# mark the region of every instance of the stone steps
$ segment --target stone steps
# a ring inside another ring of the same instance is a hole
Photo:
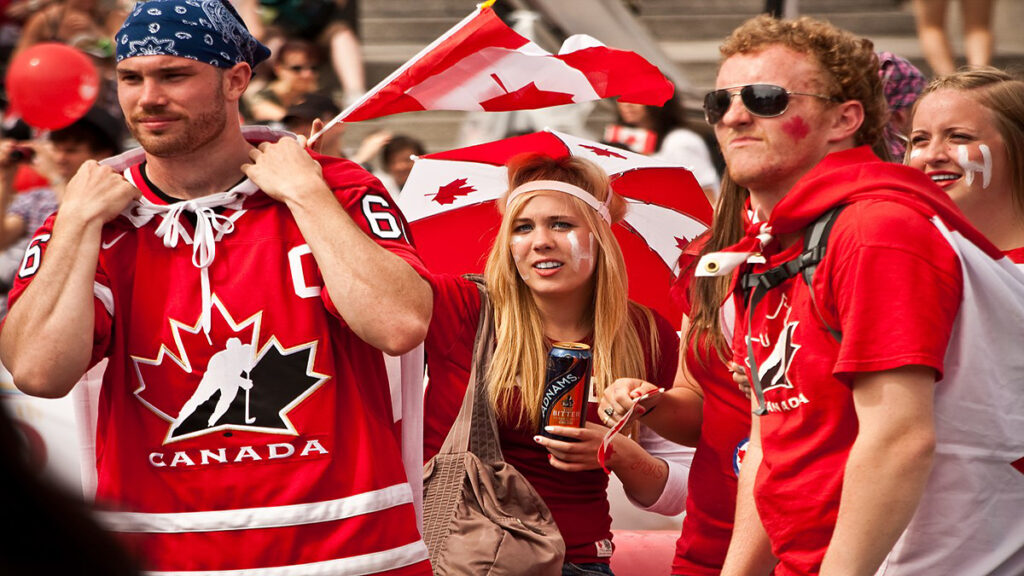
[[[361,33],[364,38],[372,38],[374,43],[387,44],[416,44],[424,46],[430,43],[462,19],[468,12],[455,17],[441,16],[401,16],[372,18],[364,17],[361,23],[362,29]]]
[[[406,0],[363,0],[360,4],[360,11],[362,19],[373,18],[414,17],[451,17],[460,18],[470,13],[475,7],[475,3],[471,0],[418,0],[414,1]]]
[[[639,5],[640,14],[647,16],[685,13],[696,14],[723,14],[744,13],[752,15],[762,12],[765,4],[764,0],[640,0]],[[851,11],[851,0],[800,0],[799,5],[801,12],[834,12]],[[900,0],[859,0],[854,4],[858,9],[885,10],[901,4]]]
[[[722,39],[740,24],[753,15],[748,13],[738,14],[684,14],[649,16],[642,16],[641,20],[658,40],[665,41]],[[899,11],[861,11],[855,12],[805,13],[811,16],[821,17],[840,27],[860,35],[868,36],[913,34],[914,28],[914,20],[912,14]]]

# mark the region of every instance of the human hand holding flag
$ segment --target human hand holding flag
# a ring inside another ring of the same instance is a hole
[[[658,388],[636,398],[630,408],[617,422],[613,424],[603,438],[597,454],[598,463],[606,474],[611,474],[606,461],[612,452],[611,444],[617,434],[636,419],[653,410],[665,389]]]
[[[503,111],[541,108],[617,96],[621,101],[660,106],[675,92],[672,83],[654,66],[636,53],[608,48],[590,36],[578,35],[566,39],[557,55],[549,53],[506,26],[494,13],[489,0],[403,65],[327,124],[325,130],[343,121],[352,122],[410,111],[431,110]]]

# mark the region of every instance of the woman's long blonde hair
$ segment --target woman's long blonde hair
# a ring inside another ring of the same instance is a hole
[[[717,277],[693,277],[689,289],[690,310],[689,315],[689,327],[683,337],[685,347],[691,349],[702,366],[710,365],[712,351],[720,362],[728,363],[732,357],[731,345],[722,331],[720,311],[730,293],[732,277],[728,275]],[[723,177],[708,240],[699,255],[719,251],[739,241],[745,235],[743,213],[749,193],[747,189],[739,187],[726,172]],[[693,274],[692,270],[688,268],[679,274]],[[698,259],[694,259],[690,266],[695,266]]]
[[[506,207],[507,193],[498,199],[498,205],[505,215],[486,264],[485,278],[494,310],[496,334],[496,349],[488,374],[490,398],[500,421],[515,426],[526,424],[536,428],[540,420],[540,401],[545,385],[546,360],[550,347],[545,337],[542,318],[530,290],[518,273],[511,251],[513,223],[528,201],[543,191],[520,194]],[[652,355],[656,364],[658,338],[652,314],[644,307],[628,301],[628,283],[623,255],[609,225],[595,210],[579,199],[565,194],[593,231],[598,247],[593,275],[594,296],[585,317],[593,327],[593,371],[592,386],[599,394],[618,377],[647,378],[644,351],[631,315],[643,316],[649,329]],[[539,180],[555,180],[572,184],[585,190],[602,202],[612,193],[609,209],[613,222],[621,221],[626,211],[625,201],[611,191],[608,178],[600,167],[584,159],[572,157],[554,158],[541,154],[531,154],[514,158],[508,165],[510,191],[524,183]]]

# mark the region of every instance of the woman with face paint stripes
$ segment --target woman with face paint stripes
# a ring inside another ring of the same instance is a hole
[[[503,218],[485,270],[486,290],[493,307],[496,337],[494,357],[487,373],[490,400],[498,418],[500,442],[504,458],[526,477],[548,505],[567,545],[563,575],[611,575],[611,519],[606,491],[609,480],[597,460],[597,451],[612,416],[597,411],[597,399],[617,377],[641,378],[671,388],[678,358],[678,338],[669,322],[650,310],[629,300],[624,258],[610,227],[625,216],[626,202],[611,190],[607,177],[597,165],[579,158],[556,158],[535,154],[513,159],[509,165],[509,193],[497,201]],[[481,304],[477,285],[462,277],[438,276],[434,278],[434,310],[426,345],[430,381],[425,396],[425,459],[439,450],[459,410],[468,383]],[[690,450],[667,442],[640,425],[633,437],[615,436],[604,464],[617,475],[635,506],[664,514],[677,514],[684,509]],[[545,362],[553,343],[563,341],[588,343],[593,353],[592,389],[585,428],[552,427],[544,431],[575,440],[568,443],[539,434],[540,404],[545,385]]]
[[[971,223],[1007,257],[997,262],[959,246],[964,297],[946,354],[944,380],[936,384],[934,412],[936,444],[930,477],[914,517],[886,562],[885,575],[940,573],[978,575],[1024,575],[1024,480],[1020,473],[1024,471],[1022,379],[1019,349],[1024,333],[1019,322],[1024,309],[1024,278],[1018,272],[1024,270],[1024,80],[994,68],[965,69],[933,80],[915,105],[906,163],[924,172],[951,197]]]
[[[1024,81],[998,69],[987,67],[962,71],[935,79],[923,92],[915,107],[907,159],[908,164],[923,171],[954,200],[971,222],[1014,262],[1024,264]]]

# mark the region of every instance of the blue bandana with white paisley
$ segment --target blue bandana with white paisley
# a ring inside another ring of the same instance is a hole
[[[147,2],[138,2],[116,35],[116,61],[137,56],[164,55],[188,58],[222,68],[229,68],[242,61],[253,67],[269,57],[271,51],[252,36],[228,0],[151,0]]]

